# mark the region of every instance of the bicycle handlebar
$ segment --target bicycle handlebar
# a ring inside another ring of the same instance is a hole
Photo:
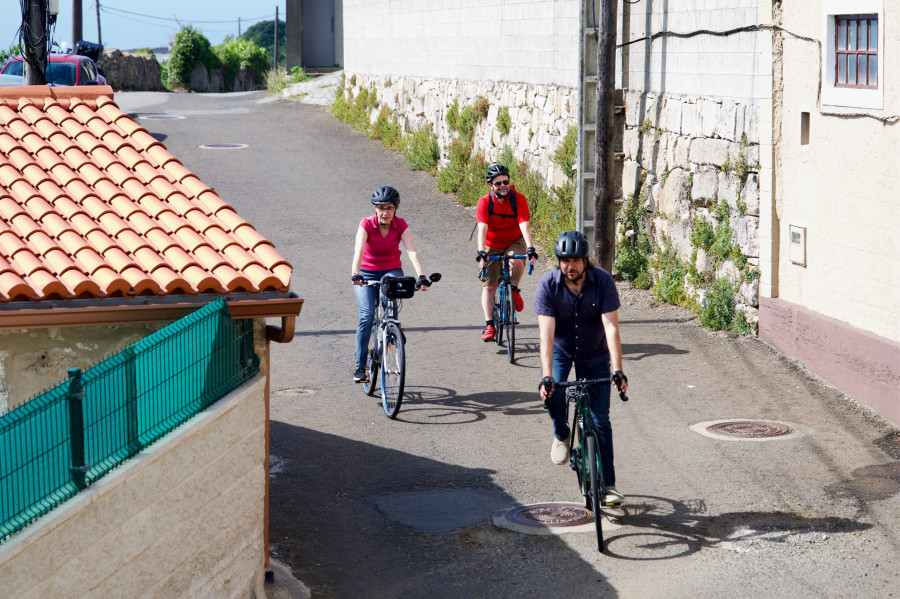
[[[531,275],[533,271],[533,265],[529,259],[527,255],[497,255],[493,256],[486,256],[485,259],[488,260],[501,260],[508,261],[514,259],[522,259],[527,261],[528,267],[528,274]],[[486,272],[487,264],[485,264],[482,269],[482,278],[486,277]]]
[[[609,385],[613,382],[608,379],[580,379],[580,380],[555,383],[556,387],[564,388],[569,387],[582,387],[595,384],[605,384]],[[619,391],[620,399],[624,402],[628,401],[628,397],[623,392]]]

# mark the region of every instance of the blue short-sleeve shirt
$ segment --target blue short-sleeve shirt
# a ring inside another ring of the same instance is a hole
[[[587,269],[585,281],[577,297],[566,286],[561,272],[557,267],[542,278],[538,285],[535,297],[535,310],[536,314],[555,318],[555,329],[554,348],[586,367],[598,365],[610,357],[601,315],[618,310],[620,303],[614,280],[610,274],[601,268],[594,266]]]

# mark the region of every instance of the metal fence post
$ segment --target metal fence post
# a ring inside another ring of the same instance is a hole
[[[85,463],[85,449],[83,403],[86,394],[83,390],[81,379],[82,372],[80,368],[68,369],[69,385],[66,397],[69,405],[69,431],[71,446],[71,462],[70,471],[73,482],[79,490],[86,488],[86,473],[89,468]]]

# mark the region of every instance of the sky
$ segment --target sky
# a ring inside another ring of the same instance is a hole
[[[280,19],[284,20],[285,0],[242,1],[234,0],[154,0],[150,2],[138,2],[134,0],[82,0],[82,23],[83,39],[97,43],[97,1],[100,5],[100,31],[104,47],[128,50],[146,47],[154,48],[168,46],[181,24],[190,24],[200,29],[213,45],[221,43],[227,35],[238,36],[239,20],[241,33],[258,21],[274,19],[277,5]],[[7,49],[18,42],[17,31],[21,22],[20,0],[0,0],[0,48]],[[59,0],[59,12],[53,37],[56,42],[68,48],[72,47],[72,0]]]

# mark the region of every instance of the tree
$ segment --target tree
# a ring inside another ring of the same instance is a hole
[[[252,42],[266,51],[268,58],[269,66],[272,66],[272,57],[274,46],[274,20],[267,20],[258,22],[247,29],[239,38]],[[283,65],[285,58],[286,22],[279,19],[278,24],[278,41],[279,63]]]

